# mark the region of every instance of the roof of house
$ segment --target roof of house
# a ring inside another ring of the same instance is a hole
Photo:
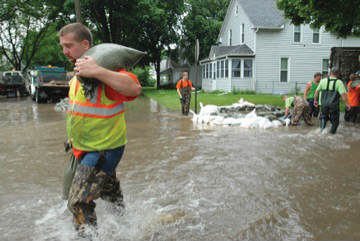
[[[276,4],[276,0],[237,0],[244,10],[255,28],[280,28],[284,24],[285,20],[283,16],[282,17],[283,12],[277,9]]]
[[[214,55],[215,53],[215,58],[230,56],[249,56],[254,55],[254,52],[245,44],[240,44],[242,45],[230,46],[212,46],[210,52],[210,58],[203,59],[199,62],[209,61]]]

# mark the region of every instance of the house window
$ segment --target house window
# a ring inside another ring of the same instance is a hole
[[[221,77],[220,76],[219,74],[220,70],[220,63],[221,62],[217,61],[217,78]]]
[[[213,72],[214,70],[213,75],[213,79],[216,79],[216,70],[217,72],[216,67],[216,63],[213,63]]]
[[[287,58],[281,58],[281,62],[280,75],[280,82],[288,82],[288,73],[289,73],[288,69],[288,65],[289,59]]]
[[[237,59],[233,59],[232,62],[232,77],[241,77],[241,60]]]
[[[320,29],[313,29],[313,36],[312,43],[320,43]]]
[[[202,68],[202,78],[205,79],[205,65],[203,65]]]
[[[224,78],[224,61],[221,61],[221,78]]]
[[[204,65],[206,66],[206,72],[205,70],[206,74],[205,78],[207,79],[208,77],[208,64]]]
[[[245,40],[245,29],[244,24],[245,23],[241,24],[240,29],[240,43],[243,44]]]
[[[239,6],[236,6],[235,9],[235,16],[237,16],[239,12]]]
[[[244,67],[243,69],[244,73],[244,77],[252,77],[253,67],[253,60],[251,59],[245,59],[244,62]]]
[[[230,61],[226,60],[225,61],[225,78],[226,78],[230,77],[228,75],[229,70],[228,72],[228,62]]]
[[[294,42],[296,43],[300,43],[301,41],[301,26],[299,25],[295,26],[294,27]]]
[[[232,31],[230,28],[229,33],[229,46],[232,46]]]
[[[323,59],[322,62],[322,78],[325,78],[329,73],[329,59]]]
[[[212,76],[212,63],[210,63],[209,66],[209,77],[211,80]]]

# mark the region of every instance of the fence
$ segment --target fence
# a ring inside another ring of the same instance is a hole
[[[299,95],[303,94],[304,91],[307,83],[301,82],[282,83],[277,81],[258,81],[256,82],[255,91],[256,93],[271,94],[277,95],[286,94],[292,94]]]

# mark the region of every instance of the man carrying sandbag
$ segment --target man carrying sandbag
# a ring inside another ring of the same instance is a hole
[[[113,203],[120,209],[124,207],[122,191],[115,170],[119,163],[123,154],[126,142],[126,128],[124,116],[125,110],[124,102],[131,101],[137,98],[141,92],[141,87],[136,76],[122,68],[114,71],[102,67],[95,58],[86,55],[92,44],[92,35],[89,29],[80,23],[73,23],[62,28],[59,33],[60,43],[66,56],[75,66],[74,70],[76,75],[70,82],[69,99],[69,108],[67,112],[67,128],[68,138],[75,157],[79,162],[70,190],[68,202],[68,208],[73,213],[75,226],[78,231],[83,235],[86,225],[96,226],[95,199],[100,197]],[[88,78],[97,79],[98,83],[92,84],[93,88],[90,97],[85,95],[85,85],[78,80]],[[133,60],[134,64],[140,59]],[[113,53],[111,57],[117,53]]]

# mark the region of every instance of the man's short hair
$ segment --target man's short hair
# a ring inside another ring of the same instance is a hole
[[[322,74],[320,72],[316,72],[314,75],[314,78],[320,76],[321,78]]]
[[[91,31],[85,26],[83,24],[79,23],[72,23],[63,27],[59,32],[59,37],[61,37],[69,33],[74,33],[74,37],[76,41],[80,42],[84,40],[88,40],[90,44],[91,47],[92,45],[93,39]]]
[[[340,73],[339,72],[339,71],[337,67],[332,67],[331,69],[331,73],[336,74]]]

